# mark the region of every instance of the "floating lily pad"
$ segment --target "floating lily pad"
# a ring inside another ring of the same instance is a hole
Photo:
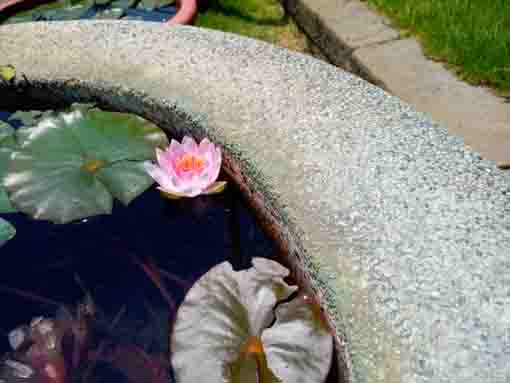
[[[41,119],[53,116],[56,113],[52,111],[17,111],[10,115],[8,119],[9,122],[19,120],[24,126],[33,126],[37,124]]]
[[[3,219],[0,216],[0,246],[1,248],[4,244],[15,236],[16,232],[15,228],[7,221]]]
[[[16,75],[16,69],[11,65],[4,65],[0,66],[0,78],[4,80],[9,82],[9,81],[13,80]]]
[[[14,151],[4,183],[14,206],[37,219],[44,219],[59,223],[64,223],[90,216],[111,213],[114,197],[126,205],[152,185],[152,179],[142,171],[142,162],[153,159],[155,155],[155,148],[168,145],[167,138],[163,131],[154,125],[136,116],[77,107],[73,112],[60,114],[56,117],[41,119],[37,125],[24,127],[17,130],[17,138],[20,148]]]
[[[135,6],[138,0],[116,0],[111,3],[112,8],[117,8],[126,9],[131,8]]]
[[[9,125],[0,120],[0,213],[11,213],[16,211],[10,202],[6,192],[1,182],[2,179],[5,173],[5,170],[11,154],[15,147],[16,143],[14,137],[14,129]],[[14,227],[7,221],[0,217],[0,247],[13,237],[16,232]]]
[[[76,2],[72,2],[65,0],[61,0],[59,1],[55,1],[43,4],[37,6],[21,12],[17,12],[16,14],[9,18],[3,23],[8,24],[23,22],[27,22],[41,20],[47,20],[51,19],[60,20],[56,15],[59,11],[74,7],[78,4],[86,5],[89,0],[80,0]]]
[[[58,21],[75,20],[80,18],[85,12],[88,8],[83,5],[79,4],[74,6],[56,10],[48,11],[41,13],[34,13],[32,17],[33,21]]]
[[[237,383],[276,383],[287,382],[298,383],[323,382],[330,368],[333,346],[332,337],[322,320],[320,307],[310,303],[304,296],[299,296],[288,303],[278,303],[287,299],[296,291],[297,287],[287,285],[283,280],[290,273],[275,261],[254,257],[252,269],[234,272],[229,262],[225,262],[211,269],[190,289],[178,311],[172,338],[172,364],[178,381],[184,382]]]
[[[6,192],[1,181],[2,181],[5,175],[7,168],[9,159],[13,150],[14,150],[16,142],[14,136],[14,130],[11,126],[4,122],[0,120],[0,213],[9,213],[17,211],[10,202]]]
[[[104,6],[109,4],[113,0],[94,0],[94,4],[97,5]]]
[[[139,4],[138,3],[138,8],[140,8],[151,11],[155,9],[175,4],[175,0],[141,0]]]
[[[120,19],[123,15],[124,17],[124,10],[120,8],[113,8],[111,9],[107,9],[101,12],[98,12],[94,17],[94,19]]]

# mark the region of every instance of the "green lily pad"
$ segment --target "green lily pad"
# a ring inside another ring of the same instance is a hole
[[[111,3],[112,8],[120,8],[125,10],[126,9],[134,7],[137,2],[137,0],[116,0]]]
[[[9,82],[10,81],[16,76],[16,69],[11,65],[3,65],[1,66],[0,67],[0,78],[4,80]]]
[[[111,8],[113,9],[108,9],[104,11],[97,13],[94,17],[94,19],[120,19],[125,13],[123,9],[121,8]]]
[[[15,14],[1,24],[10,24],[24,22],[30,22],[36,20],[67,20],[79,18],[79,16],[94,4],[92,0],[61,0],[43,4]]]
[[[7,221],[3,219],[0,216],[0,246],[1,248],[4,244],[15,236],[16,232],[15,228]]]
[[[149,11],[166,6],[171,5],[175,3],[175,0],[141,0],[139,4],[138,3],[138,8],[144,9]]]
[[[94,0],[94,4],[97,5],[103,6],[108,4],[111,3],[112,0]]]
[[[64,223],[94,215],[111,213],[114,197],[126,205],[150,186],[153,182],[149,175],[142,171],[142,162],[153,159],[155,155],[155,148],[168,145],[167,137],[161,129],[137,116],[76,107],[72,112],[60,114],[56,117],[41,119],[37,125],[24,127],[17,130],[17,137],[20,148],[14,151],[4,183],[14,206],[37,219],[44,219],[59,223]]]
[[[21,121],[22,124],[26,126],[33,126],[37,124],[42,118],[47,118],[55,115],[55,112],[51,111],[17,111],[8,118],[8,121],[12,121],[17,120]]]
[[[62,21],[79,19],[82,14],[86,12],[87,8],[84,5],[78,4],[77,5],[51,11],[47,11],[39,15],[34,15],[35,18],[39,20],[40,19],[51,21]]]
[[[14,149],[16,144],[14,136],[14,130],[11,126],[4,122],[0,120],[0,181],[2,180],[5,175],[11,154]],[[12,205],[9,200],[8,196],[3,186],[2,182],[0,182],[0,209],[0,213],[9,213],[17,211]]]

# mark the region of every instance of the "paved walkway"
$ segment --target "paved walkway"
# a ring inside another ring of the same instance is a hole
[[[431,115],[433,119],[445,123],[450,133],[464,138],[466,144],[481,154],[484,158],[497,161],[501,167],[510,166],[510,103],[505,99],[495,96],[487,89],[470,85],[459,80],[441,64],[426,59],[420,46],[414,38],[401,38],[398,31],[390,28],[387,20],[371,11],[365,4],[357,0],[283,0],[288,11],[333,64],[340,66],[378,85],[412,105],[418,110]]]

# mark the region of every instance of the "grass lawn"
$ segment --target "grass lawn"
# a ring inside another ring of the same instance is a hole
[[[200,13],[195,21],[196,26],[220,30],[238,34],[258,39],[293,50],[304,52],[308,52],[308,40],[299,30],[295,23],[285,13],[278,0],[210,0],[210,4],[209,8],[206,12]]]
[[[447,62],[466,81],[476,84],[488,85],[506,95],[510,94],[510,1],[506,0],[364,0],[371,5],[383,12],[401,28],[418,36],[424,47],[427,54],[435,59]]]

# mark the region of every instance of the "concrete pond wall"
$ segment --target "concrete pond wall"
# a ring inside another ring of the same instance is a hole
[[[189,27],[170,27],[138,22],[53,22],[0,27],[0,64],[13,64],[18,73],[14,83],[0,85],[0,108],[10,105],[17,95],[69,101],[90,101],[143,115],[178,136],[189,132],[197,137],[207,135],[223,146],[235,165],[245,193],[260,203],[298,267],[305,269],[337,332],[342,369],[338,382],[481,382],[510,382],[510,176],[465,147],[461,139],[447,135],[445,128],[373,85],[316,59],[242,37]]]

